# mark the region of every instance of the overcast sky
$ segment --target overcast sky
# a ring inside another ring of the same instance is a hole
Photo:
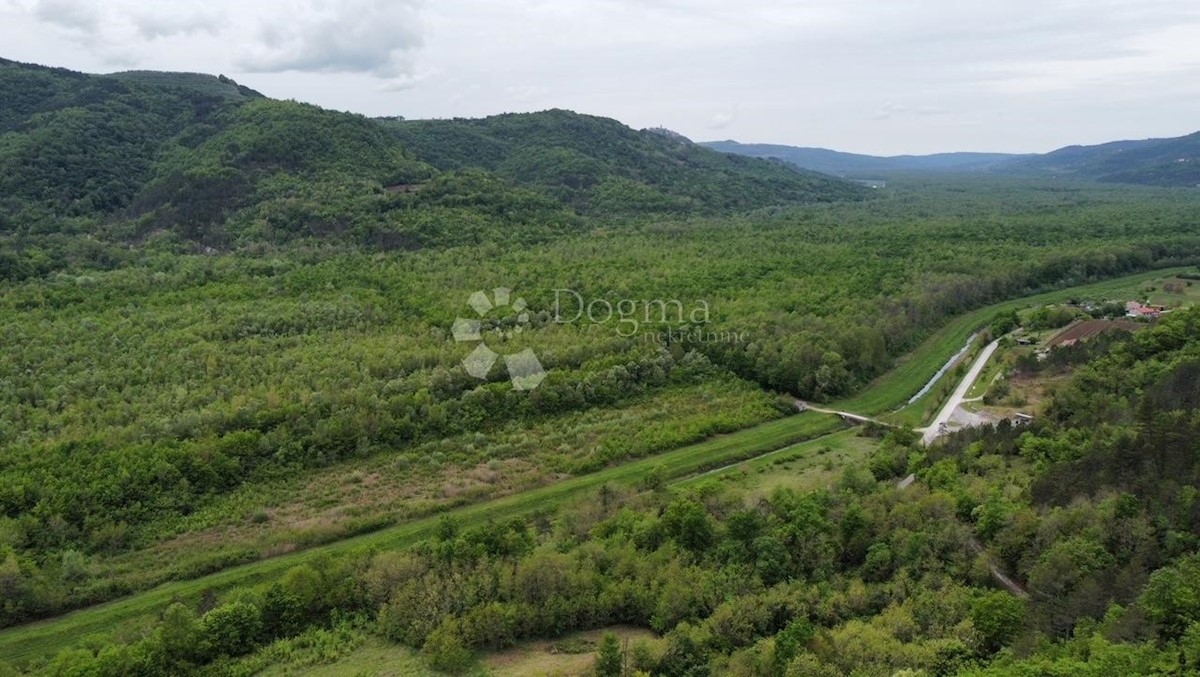
[[[1195,0],[645,0],[345,0],[230,0],[135,2],[124,0],[0,0],[0,57],[93,72],[146,69],[223,73],[272,97],[301,100],[340,110],[413,118],[471,116],[559,107],[616,118],[634,127],[665,126],[696,140],[726,139],[823,147],[878,154],[974,150],[1023,152],[1118,139],[1181,135],[1200,129],[1200,3]]]

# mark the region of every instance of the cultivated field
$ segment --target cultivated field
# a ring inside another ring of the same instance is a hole
[[[1075,323],[1050,339],[1047,345],[1053,347],[1070,342],[1075,342],[1088,339],[1108,331],[1119,330],[1133,331],[1145,325],[1126,320],[1106,320],[1096,319]]]

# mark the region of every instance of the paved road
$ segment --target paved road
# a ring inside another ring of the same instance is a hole
[[[999,345],[999,340],[995,340],[985,347],[951,396],[928,427],[924,429],[923,440],[924,444],[929,445],[942,434],[942,426],[949,422],[954,412],[961,404],[968,390],[978,377]]]

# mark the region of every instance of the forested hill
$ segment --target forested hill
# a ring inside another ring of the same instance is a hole
[[[1095,179],[1102,181],[1167,186],[1200,186],[1200,131],[1186,136],[1175,138],[1120,141],[1090,146],[1070,146],[1045,154],[1005,165],[1004,170],[1011,173],[1045,174]]]
[[[1021,155],[965,152],[883,157],[842,152],[821,148],[798,147],[773,144],[746,144],[730,140],[707,142],[700,144],[714,150],[759,158],[775,158],[798,167],[836,175],[863,178],[880,178],[899,173],[926,172],[968,172],[1048,178],[1055,177],[1157,186],[1200,186],[1200,131],[1186,136],[1176,138],[1116,141],[1092,146],[1072,145],[1041,155]]]
[[[47,217],[85,217],[114,213],[130,204],[154,173],[155,159],[169,140],[188,130],[210,127],[231,93],[239,93],[235,85],[213,78],[201,89],[199,77],[191,79],[187,86],[173,86],[164,79],[153,85],[140,77],[100,77],[0,60],[0,207],[0,232],[48,228]]]
[[[440,169],[480,168],[499,173],[508,180],[535,187],[584,212],[601,213],[717,211],[752,208],[770,204],[846,199],[860,196],[858,186],[810,171],[798,170],[780,162],[715,152],[667,130],[634,130],[614,120],[558,109],[529,114],[506,114],[477,119],[394,121],[387,126],[416,154]]]
[[[861,197],[858,187],[836,179],[797,171],[778,163],[725,156],[680,140],[627,128],[616,121],[560,111],[472,120],[400,123],[270,99],[223,76],[139,71],[100,76],[0,60],[0,266],[16,267],[13,240],[82,234],[103,242],[141,242],[164,238],[222,248],[257,242],[320,238],[387,248],[412,248],[469,243],[495,238],[535,239],[576,227],[580,211],[611,213],[716,212],[782,204]]]
[[[431,168],[405,154],[399,143],[368,118],[322,110],[313,106],[271,100],[226,78],[200,75],[138,72],[99,76],[2,61],[0,71],[0,235],[19,238],[18,245],[44,245],[47,238],[81,234],[112,242],[141,242],[158,235],[217,247],[248,239],[276,239],[325,234],[336,224],[350,224],[366,210],[361,201],[389,184],[426,180],[435,175]],[[326,205],[330,213],[315,213],[315,204]]]

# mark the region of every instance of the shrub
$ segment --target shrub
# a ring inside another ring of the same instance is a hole
[[[997,650],[1013,639],[1023,626],[1026,613],[1026,603],[1006,592],[996,591],[987,594],[975,602],[971,610],[971,620],[980,637],[982,648],[989,653]]]
[[[607,631],[601,640],[594,665],[594,672],[597,677],[621,677],[623,670],[623,658],[619,641],[615,634]]]
[[[234,602],[214,608],[204,615],[201,624],[211,654],[217,656],[237,656],[251,651],[258,643],[262,635],[263,625],[262,615],[258,607],[247,602]]]
[[[422,652],[427,658],[433,668],[445,672],[456,673],[464,671],[471,664],[472,656],[463,640],[459,622],[452,618],[445,621],[429,635],[422,648]]]

